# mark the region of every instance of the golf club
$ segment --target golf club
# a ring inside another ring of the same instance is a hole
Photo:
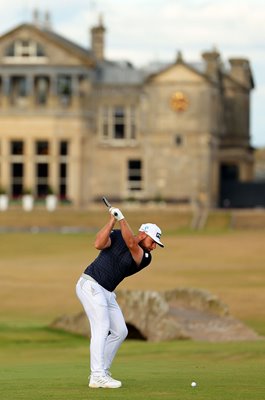
[[[110,203],[104,195],[102,198],[102,200],[104,203],[108,208],[109,209],[112,207]],[[114,212],[114,216],[117,216],[119,214],[115,213]]]

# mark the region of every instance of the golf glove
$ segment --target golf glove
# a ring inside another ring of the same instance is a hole
[[[109,211],[115,218],[115,219],[119,221],[125,218],[120,210],[120,209],[112,207],[109,210]]]

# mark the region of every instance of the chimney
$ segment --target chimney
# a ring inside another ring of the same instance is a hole
[[[206,66],[206,74],[211,78],[215,79],[219,76],[218,75],[220,64],[220,55],[218,51],[214,48],[213,51],[206,52],[202,53],[202,58],[204,59]]]
[[[50,30],[51,30],[52,26],[51,23],[51,19],[50,12],[48,11],[46,11],[44,15],[44,24],[43,24],[45,29]]]
[[[33,23],[36,27],[41,28],[48,29],[46,30],[51,30],[51,20],[50,13],[51,12],[47,11],[43,14],[42,12],[41,15],[38,9],[34,9],[33,12]]]
[[[34,9],[33,12],[33,25],[38,26],[40,25],[39,17],[39,13],[38,9]]]
[[[181,51],[178,51],[177,54],[176,63],[183,63],[183,56]]]
[[[95,57],[96,61],[103,61],[105,57],[104,53],[105,31],[106,30],[103,24],[102,18],[101,14],[99,17],[99,21],[98,26],[92,28],[91,31],[92,51]]]
[[[235,80],[243,85],[248,87],[249,88],[253,88],[254,86],[252,75],[250,67],[249,62],[247,59],[241,58],[231,58],[230,60],[229,58],[230,68],[230,76]]]

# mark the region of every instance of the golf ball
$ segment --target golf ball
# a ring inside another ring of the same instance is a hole
[[[196,387],[197,385],[197,383],[193,381],[191,384],[192,387]]]

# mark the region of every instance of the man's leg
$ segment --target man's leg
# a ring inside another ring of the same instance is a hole
[[[108,302],[109,317],[110,319],[110,333],[107,338],[105,346],[104,360],[105,362],[104,366],[106,372],[108,372],[115,356],[120,346],[127,336],[128,332],[124,319],[122,312],[116,300],[116,295],[112,292]]]
[[[99,284],[81,278],[77,285],[77,295],[83,306],[90,323],[91,332],[90,351],[90,362],[91,374],[94,375],[100,376],[105,374],[104,363],[104,357],[106,341],[109,333],[110,325],[109,313],[104,291]]]
[[[89,382],[89,388],[118,388],[122,386],[121,382],[111,378],[110,376],[106,374],[104,364],[104,357],[106,341],[109,333],[110,325],[109,313],[108,309],[106,296],[107,292],[101,286],[96,283],[80,278],[76,286],[77,295],[83,305],[85,311],[90,322],[91,332],[90,352],[91,366],[91,374]]]

